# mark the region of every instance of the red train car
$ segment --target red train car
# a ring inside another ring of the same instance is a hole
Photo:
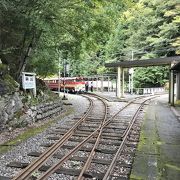
[[[72,93],[83,92],[85,89],[85,80],[84,82],[83,78],[79,77],[67,77],[63,78],[63,77],[59,79],[58,77],[54,77],[50,78],[45,78],[44,81],[48,87],[52,90],[58,90],[60,87],[60,91],[64,92],[62,91],[66,90],[64,91]]]

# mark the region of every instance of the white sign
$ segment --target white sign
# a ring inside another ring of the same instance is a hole
[[[36,95],[36,80],[35,75],[37,74],[33,73],[23,72],[22,75],[22,83],[23,89],[34,89],[34,95]]]

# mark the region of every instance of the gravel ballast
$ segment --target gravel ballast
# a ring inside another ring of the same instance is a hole
[[[33,151],[43,152],[45,148],[40,145],[43,144],[47,143],[47,139],[44,137],[48,137],[47,133],[51,131],[57,127],[58,126],[68,126],[73,124],[75,122],[72,122],[73,118],[81,116],[82,112],[85,112],[87,108],[89,103],[84,97],[75,95],[70,95],[70,94],[66,97],[68,97],[68,101],[71,102],[74,108],[74,113],[61,119],[61,114],[59,117],[59,121],[58,121],[45,131],[37,135],[32,137],[16,146],[11,150],[6,153],[2,154],[0,154],[0,176],[12,177],[18,173],[20,169],[12,168],[10,168],[6,166],[9,162],[14,161],[19,161],[28,163],[34,159],[34,157],[27,156],[27,154]],[[50,140],[49,143],[51,142]]]
[[[89,105],[89,101],[85,98],[81,96],[68,94],[67,96],[68,100],[67,102],[72,104],[74,111],[72,114],[67,116],[62,119],[60,115],[56,123],[55,123],[45,131],[34,136],[21,143],[16,146],[11,150],[6,153],[0,155],[0,176],[12,177],[18,174],[22,170],[15,168],[10,168],[6,166],[9,162],[18,161],[28,163],[32,162],[36,157],[31,157],[26,154],[33,152],[44,152],[46,148],[42,146],[42,144],[53,143],[57,141],[48,139],[48,137],[52,137],[54,135],[49,133],[57,131],[59,126],[59,129],[63,129],[69,128],[76,122],[78,118],[82,116],[87,109]],[[108,102],[109,108],[109,116],[113,115],[128,102],[121,102],[115,101],[117,102]],[[79,161],[74,161],[70,161],[66,163],[65,162],[64,167],[68,167],[72,168],[75,167],[78,169],[84,165]],[[48,179],[74,179],[73,177],[66,175],[58,174],[54,174]],[[111,155],[96,152],[98,153],[94,156],[98,158],[96,159],[108,160],[112,159]],[[98,167],[96,167],[98,173],[104,173],[107,168],[108,167],[98,164]],[[79,151],[74,154],[74,156],[88,157],[88,152]],[[117,147],[109,145],[105,147],[105,145],[100,145],[101,148],[105,148],[111,150],[117,149]],[[51,158],[47,163],[47,165],[53,164],[59,160],[55,158]],[[62,154],[66,154],[68,151],[68,149],[61,149],[56,153]],[[72,146],[76,144],[76,143],[72,141],[68,141],[67,144]],[[125,159],[128,163],[132,160],[127,157],[120,157]],[[91,147],[92,145],[91,143],[87,143],[84,147]],[[92,166],[97,166],[97,164],[92,164],[91,166],[93,170],[95,168]],[[125,150],[130,151],[129,146]],[[69,109],[69,106],[65,106],[65,108]],[[127,119],[127,113],[125,117]],[[119,124],[122,125],[122,122]]]

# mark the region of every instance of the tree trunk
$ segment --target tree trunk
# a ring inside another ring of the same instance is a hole
[[[34,32],[33,34],[33,38],[32,36],[31,42],[30,42],[26,52],[24,56],[22,52],[22,55],[20,59],[19,68],[16,74],[16,79],[19,83],[20,81],[21,75],[24,70],[25,70],[28,60],[29,57],[31,53],[32,49],[35,49],[36,45],[38,42],[42,34],[42,30],[38,31],[40,32]],[[25,43],[25,38],[23,43],[24,45]]]
[[[22,57],[24,58],[21,58],[18,70],[16,75],[16,79],[19,83],[20,81],[20,79],[21,75],[25,68],[27,63],[27,61],[30,55],[32,49],[32,45],[34,40],[34,35],[30,43],[24,56]]]

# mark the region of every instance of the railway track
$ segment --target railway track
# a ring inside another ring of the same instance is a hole
[[[75,119],[77,122],[69,129],[62,129],[59,127],[54,131],[50,133],[49,139],[56,141],[50,144],[46,144],[42,145],[49,148],[42,153],[34,152],[30,153],[31,156],[40,156],[30,164],[19,163],[19,167],[25,168],[12,180],[22,180],[34,178],[34,172],[40,172],[35,178],[40,180],[45,179],[57,179],[54,174],[66,174],[79,180],[86,179],[101,179],[105,180],[110,179],[116,179],[121,178],[128,179],[130,174],[134,151],[137,145],[140,129],[140,123],[136,121],[140,114],[145,103],[153,97],[151,97],[140,99],[136,99],[128,103],[114,114],[110,113],[108,104],[106,100],[98,96],[88,95],[84,96],[89,99],[89,107],[83,117]],[[45,165],[49,158],[55,158],[58,160],[50,166]],[[8,165],[13,167],[18,167],[18,163],[13,163],[13,162]],[[64,154],[58,152],[61,149],[67,149]],[[71,162],[76,162],[74,168]],[[71,164],[69,170],[65,167]],[[70,142],[74,142],[74,144],[70,146]],[[85,154],[83,156],[79,154]]]

